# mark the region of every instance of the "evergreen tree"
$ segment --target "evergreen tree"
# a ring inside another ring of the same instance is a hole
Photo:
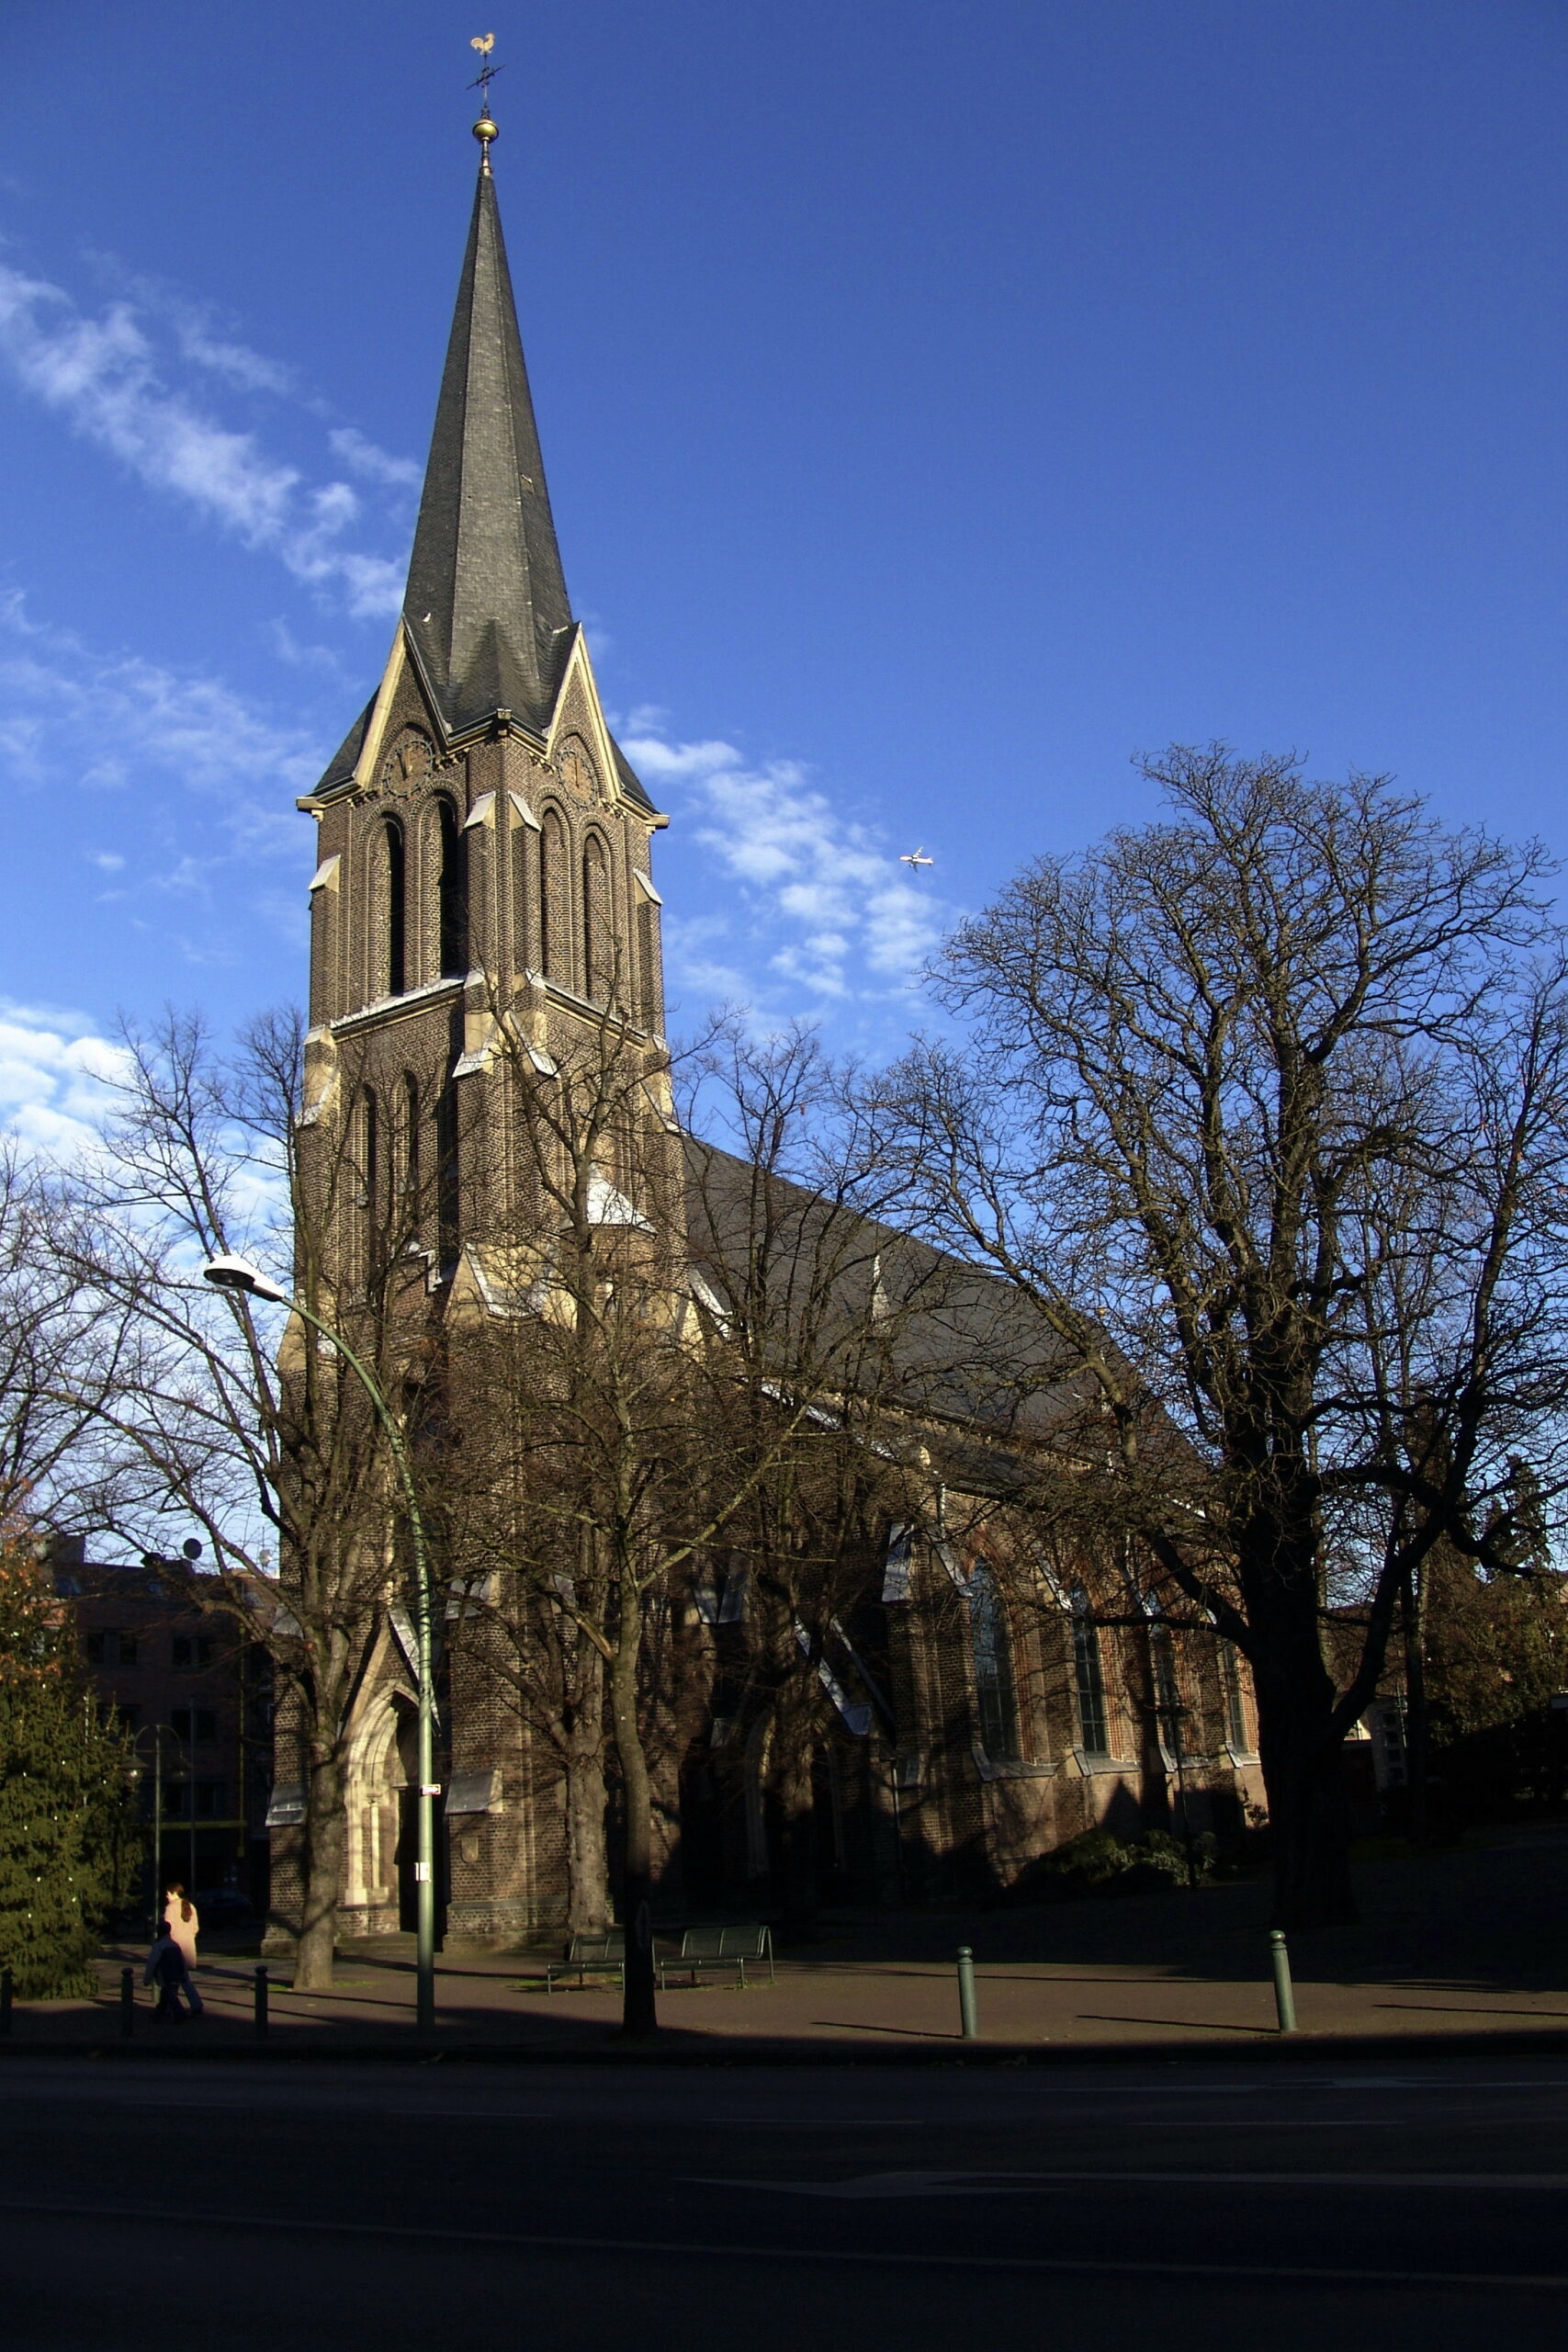
[[[69,1608],[56,1600],[49,1572],[15,1532],[0,1538],[0,1967],[9,1968],[18,1997],[74,1997],[95,1990],[92,1961],[104,1919],[127,1895],[135,1874],[136,1850],[129,1807],[128,1750],[120,1733],[102,1724],[80,1665]]]

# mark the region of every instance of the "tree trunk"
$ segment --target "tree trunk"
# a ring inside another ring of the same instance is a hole
[[[1273,1690],[1261,1674],[1258,1680],[1259,1752],[1269,1802],[1276,1881],[1272,1924],[1285,1929],[1304,1929],[1353,1922],[1358,1916],[1348,1869],[1349,1818],[1341,1739],[1332,1732],[1332,1687],[1320,1706],[1303,1705],[1300,1687]]]
[[[640,1603],[623,1589],[619,1636],[611,1666],[610,1690],[615,1744],[623,1788],[623,1912],[626,1938],[622,2034],[628,2039],[650,2039],[658,2030],[651,1917],[652,1884],[651,1790],[637,1713],[637,1670],[641,1627]]]
[[[585,1696],[569,1737],[566,1762],[567,1849],[569,1886],[569,1931],[573,1934],[592,1934],[603,1930],[609,1917],[608,1873],[605,1826],[606,1793],[603,1746],[603,1691],[595,1678],[596,1689]]]
[[[1425,1669],[1425,1599],[1430,1559],[1417,1567],[1406,1566],[1402,1585],[1401,1607],[1405,1677],[1405,1753],[1409,1835],[1414,1842],[1425,1845],[1431,1838],[1429,1798],[1430,1754],[1429,1724]]]
[[[776,1787],[780,1852],[778,1896],[782,1902],[785,1936],[804,1936],[815,1922],[818,1902],[818,1856],[814,1772],[815,1750],[805,1724],[791,1726],[795,1736],[774,1742],[774,1756],[780,1759]]]
[[[335,1746],[328,1754],[311,1753],[309,1770],[301,1927],[297,1947],[295,1987],[301,1990],[326,1990],[333,1983],[338,1905],[344,1880],[346,1835],[342,1771]]]

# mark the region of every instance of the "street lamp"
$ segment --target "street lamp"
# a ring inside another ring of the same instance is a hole
[[[362,1384],[387,1434],[401,1483],[413,1554],[418,1702],[418,1774],[416,1880],[416,2022],[420,2033],[433,2032],[434,2024],[435,1891],[434,1886],[434,1799],[439,1791],[434,1780],[433,1631],[430,1580],[423,1530],[404,1436],[383,1392],[372,1374],[337,1330],[250,1262],[234,1255],[219,1255],[203,1264],[203,1276],[211,1285],[282,1306],[312,1327],[341,1355]]]
[[[160,1722],[140,1727],[130,1743],[135,1759],[132,1779],[141,1777],[142,1742],[151,1736],[152,1743],[152,1922],[154,1937],[161,1928],[165,1890],[162,1883],[162,1835],[164,1817],[163,1801],[165,1781],[189,1780],[189,1773],[179,1770],[183,1742],[172,1724]],[[164,1762],[164,1744],[165,1736],[174,1743],[176,1770],[165,1776]],[[192,1783],[193,1816],[194,1813],[194,1787]]]

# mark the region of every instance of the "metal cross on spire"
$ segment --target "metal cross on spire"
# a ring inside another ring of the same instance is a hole
[[[470,38],[470,48],[479,53],[482,62],[479,73],[468,86],[481,88],[481,107],[479,119],[473,126],[474,134],[481,142],[481,170],[488,174],[490,143],[499,133],[491,117],[489,99],[490,85],[495,76],[504,67],[491,62],[495,38],[493,32]]]

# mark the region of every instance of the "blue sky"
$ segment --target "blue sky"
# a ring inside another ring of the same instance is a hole
[[[389,640],[472,192],[468,35],[497,31],[498,181],[570,587],[593,638],[604,695],[674,821],[659,845],[673,993],[692,1014],[717,994],[824,1017],[836,1043],[882,1052],[919,1015],[909,974],[954,911],[978,907],[1021,861],[1150,812],[1131,755],[1179,738],[1303,752],[1315,771],[1393,770],[1442,812],[1564,847],[1566,10],[1558,0],[584,0],[484,17],[437,0],[76,6],[9,0],[0,22],[8,130],[0,159],[0,766],[11,829],[0,950],[0,1107],[42,1135],[88,1101],[96,1039],[121,1009],[201,1002],[220,1028],[302,989],[310,826],[292,810],[377,678]],[[917,886],[897,857],[920,843],[938,862]]]

